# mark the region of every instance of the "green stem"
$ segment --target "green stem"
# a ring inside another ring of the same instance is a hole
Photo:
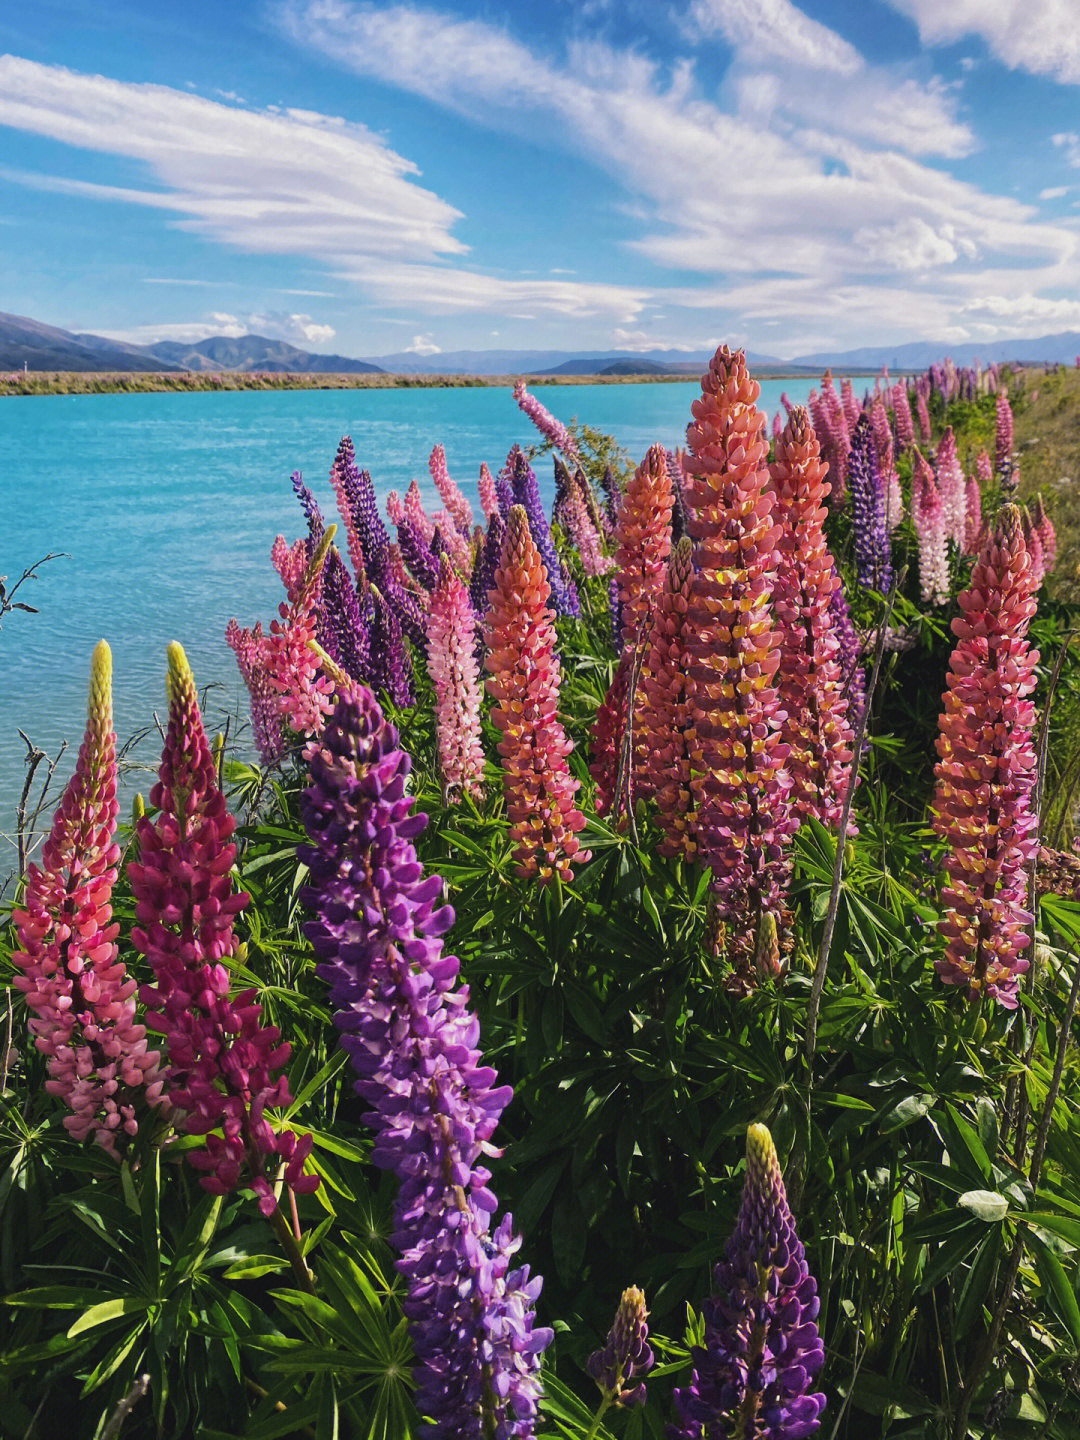
[[[611,1397],[605,1395],[593,1418],[592,1422],[589,1429],[583,1440],[594,1440],[599,1431],[600,1426],[603,1418],[612,1403]]]

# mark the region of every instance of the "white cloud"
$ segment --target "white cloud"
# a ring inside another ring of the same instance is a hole
[[[417,334],[411,344],[404,347],[404,353],[414,353],[421,357],[425,357],[441,353],[441,347],[434,342],[431,334]]]
[[[1068,194],[1071,187],[1067,186],[1056,186],[1054,187],[1047,187],[1039,192],[1039,199],[1046,201],[1058,199]]]
[[[858,51],[836,32],[809,17],[789,0],[694,0],[690,10],[688,28],[705,35],[722,34],[729,43],[740,49],[807,66],[818,71],[850,76],[858,72],[864,63]]]
[[[1071,166],[1080,168],[1080,135],[1075,132],[1060,132],[1052,135],[1051,141],[1054,146],[1064,150],[1067,163]]]
[[[277,312],[256,312],[241,316],[225,312],[212,312],[206,320],[191,322],[171,322],[142,325],[119,330],[105,330],[98,332],[106,337],[136,344],[146,345],[166,341],[195,344],[212,337],[239,338],[250,335],[285,341],[299,347],[320,349],[334,339],[336,332],[332,326],[315,322],[309,315]]]
[[[916,22],[922,41],[927,44],[948,44],[972,34],[981,37],[995,56],[1010,68],[1051,76],[1062,82],[1080,84],[1080,29],[1076,0],[890,0],[894,7]]]
[[[515,279],[455,268],[382,262],[374,266],[343,273],[342,277],[359,283],[367,294],[380,303],[399,308],[403,302],[423,312],[450,315],[473,313],[509,314],[524,319],[535,319],[537,314],[578,319],[593,318],[622,322],[634,320],[651,297],[650,289],[597,282],[584,282],[533,278]]]
[[[362,125],[304,110],[255,110],[224,104],[163,86],[127,83],[9,56],[0,56],[0,123],[87,150],[123,156],[144,163],[161,190],[114,187],[42,177],[21,177],[42,188],[170,210],[184,217],[176,225],[251,253],[298,254],[339,261],[377,255],[426,259],[465,251],[450,229],[461,213],[415,181],[418,168]]]

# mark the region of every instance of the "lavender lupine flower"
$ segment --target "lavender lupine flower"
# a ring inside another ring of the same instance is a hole
[[[863,664],[863,643],[851,617],[849,605],[842,582],[832,592],[830,599],[830,612],[834,633],[839,644],[838,656],[845,693],[848,699],[848,717],[853,730],[857,730],[866,704],[866,679]]]
[[[580,617],[580,604],[575,584],[558,557],[547,521],[536,477],[523,452],[515,445],[508,458],[510,469],[514,504],[521,505],[525,510],[530,532],[548,576],[552,605],[557,615]]]
[[[373,605],[367,592],[358,595],[344,562],[336,548],[331,548],[323,568],[318,633],[319,642],[334,661],[355,680],[369,679],[371,660],[371,633],[373,618]]]
[[[407,514],[403,514],[402,518],[397,525],[397,534],[403,560],[417,581],[427,590],[433,589],[438,582],[438,560],[425,540],[419,527]]]
[[[859,583],[885,594],[891,587],[893,580],[890,539],[886,523],[885,506],[885,490],[877,473],[873,438],[868,418],[863,414],[856,427],[848,460],[848,483],[852,493],[854,542]]]
[[[311,843],[301,852],[311,874],[302,896],[317,917],[305,927],[319,959],[317,973],[328,983],[342,1044],[357,1073],[356,1089],[370,1108],[364,1118],[376,1135],[372,1161],[400,1178],[392,1236],[408,1291],[403,1303],[416,1353],[416,1404],[437,1440],[504,1440],[531,1436],[540,1392],[539,1359],[553,1332],[535,1325],[533,1309],[543,1281],[510,1266],[520,1243],[509,1215],[495,1222],[496,1203],[485,1158],[498,1154],[491,1141],[511,1092],[481,1060],[478,1020],[469,1008],[467,987],[459,984],[459,960],[443,953],[441,938],[453,923],[453,911],[439,903],[443,883],[437,875],[425,876],[412,842],[427,823],[404,791],[411,764],[369,690],[342,695],[310,759],[312,779],[303,801],[303,818]]]
[[[608,534],[613,534],[621,495],[621,488],[615,476],[612,466],[607,465],[601,480],[601,486],[604,496],[604,503],[603,512],[605,529]]]
[[[755,1123],[747,1134],[747,1170],[739,1215],[723,1261],[715,1269],[716,1294],[704,1306],[705,1346],[694,1347],[691,1385],[674,1391],[679,1423],[670,1430],[671,1440],[803,1440],[818,1430],[826,1396],[809,1389],[826,1356],[815,1322],[820,1303],[788,1205],[777,1153],[766,1126]]]
[[[609,606],[612,628],[612,643],[617,653],[621,653],[623,642],[623,612],[618,573],[613,573],[609,580]]]
[[[579,452],[575,441],[566,426],[550,413],[537,398],[528,392],[523,381],[519,380],[514,386],[513,395],[519,406],[548,441],[565,456],[577,460]]]
[[[646,1386],[643,1377],[653,1365],[653,1352],[647,1342],[648,1330],[645,1294],[638,1287],[630,1287],[624,1291],[605,1345],[591,1355],[587,1363],[587,1371],[596,1382],[607,1404],[630,1408],[646,1401]]]
[[[404,640],[398,616],[378,587],[371,585],[368,591],[372,604],[370,683],[374,689],[386,691],[397,708],[414,704],[412,660]]]
[[[554,461],[555,496],[551,514],[551,523],[556,524],[565,529],[568,523],[568,509],[574,483],[569,471],[561,459],[556,454]]]
[[[495,478],[494,483],[499,512],[504,522],[508,520],[510,511],[515,503],[512,485],[512,476],[515,457],[520,447],[515,445],[508,454],[506,462],[503,468]]]
[[[308,523],[309,535],[317,544],[325,529],[325,522],[318,503],[310,489],[305,485],[300,471],[294,471],[291,476],[291,484]]]
[[[478,618],[485,614],[489,604],[489,593],[495,585],[495,574],[499,565],[506,531],[505,521],[499,511],[495,510],[490,517],[482,551],[477,560],[470,582],[470,599],[475,614]]]

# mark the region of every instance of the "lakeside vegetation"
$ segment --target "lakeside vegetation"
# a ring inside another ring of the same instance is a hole
[[[145,1440],[661,1439],[804,1440],[1072,1440],[1080,1422],[1080,859],[1069,847],[1080,752],[1080,609],[1057,591],[1070,539],[1024,516],[1013,500],[1069,456],[1080,405],[1071,377],[936,373],[859,398],[830,381],[767,442],[743,357],[721,351],[706,375],[686,453],[626,457],[608,436],[559,422],[522,386],[514,397],[544,435],[466,497],[436,446],[430,472],[445,508],[429,515],[413,490],[380,508],[347,440],[332,468],[340,533],[297,479],[302,535],[271,550],[284,587],[280,618],[228,632],[250,692],[259,765],[206,736],[184,651],[171,646],[161,784],[117,827],[107,650],[93,656],[86,747],[55,833],[0,939],[9,1006],[0,1033],[0,1435]],[[555,453],[556,507],[544,513],[535,471]]]

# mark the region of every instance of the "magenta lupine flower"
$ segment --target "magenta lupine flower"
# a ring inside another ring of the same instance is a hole
[[[138,821],[139,859],[127,867],[138,919],[131,940],[152,966],[156,984],[141,987],[149,1021],[167,1043],[166,1092],[180,1128],[187,1134],[206,1136],[205,1146],[188,1152],[189,1163],[201,1171],[200,1184],[212,1194],[229,1194],[243,1184],[256,1191],[261,1212],[269,1217],[278,1206],[272,1184],[283,1162],[285,1183],[301,1194],[317,1189],[318,1176],[302,1174],[313,1141],[288,1131],[275,1135],[265,1111],[292,1104],[287,1079],[281,1072],[291,1051],[275,1026],[263,1026],[254,989],[230,998],[230,975],[224,963],[237,954],[234,917],[248,905],[249,895],[234,893],[230,872],[237,849],[230,839],[236,826],[217,783],[217,771],[200,715],[195,682],[181,646],[169,645],[169,726],[158,780],[149,797],[158,815]]]
[[[900,380],[892,389],[892,403],[894,412],[897,444],[902,451],[914,444],[914,422],[906,383]]]
[[[891,534],[903,520],[903,499],[895,462],[893,437],[883,397],[879,395],[873,404],[871,411],[871,427],[874,439],[874,458],[877,469],[878,483],[884,494],[884,517],[886,530]]]
[[[426,513],[421,496],[418,482],[414,479],[411,483],[405,497],[404,504],[405,513],[408,517],[418,528],[429,547],[434,537],[435,524]]]
[[[490,521],[492,515],[499,511],[499,503],[494,479],[486,462],[481,462],[478,484],[478,493],[481,507],[486,521]]]
[[[471,505],[449,474],[443,445],[435,445],[429,459],[429,469],[434,483],[459,534],[468,539],[472,534],[474,519]]]
[[[692,1350],[693,1370],[690,1386],[674,1391],[679,1422],[671,1431],[672,1440],[803,1440],[817,1431],[827,1398],[810,1387],[825,1361],[824,1348],[815,1322],[821,1305],[787,1201],[781,1170],[772,1137],[765,1125],[755,1124],[748,1129],[745,1184],[735,1229],[715,1273],[715,1293],[704,1306],[705,1344]]]
[[[22,904],[12,914],[19,942],[12,952],[13,986],[23,994],[31,1016],[28,1027],[38,1051],[47,1057],[47,1091],[71,1108],[63,1126],[77,1141],[92,1135],[107,1153],[118,1159],[118,1139],[137,1134],[136,1104],[160,1104],[162,1085],[158,1051],[148,1049],[145,1026],[136,1022],[136,984],[120,961],[110,903],[120,852],[115,840],[117,771],[111,695],[111,651],[103,640],[93,650],[87,726],[74,773],[65,790],[38,864],[29,864]]]
[[[585,574],[591,578],[606,575],[614,566],[614,558],[604,555],[601,538],[586,509],[585,503],[577,486],[571,481],[566,500],[566,512],[568,529],[580,556]]]
[[[301,897],[317,917],[305,927],[319,960],[317,972],[328,984],[342,1045],[358,1074],[356,1089],[369,1108],[364,1120],[376,1134],[372,1161],[400,1178],[392,1237],[408,1292],[403,1304],[416,1354],[416,1404],[437,1440],[509,1440],[532,1436],[540,1390],[540,1357],[553,1332],[535,1325],[534,1306],[543,1281],[511,1266],[520,1243],[509,1215],[496,1222],[497,1200],[489,1187],[493,1137],[512,1092],[483,1061],[467,987],[459,983],[459,960],[443,953],[441,937],[453,925],[453,911],[440,903],[443,883],[437,875],[425,876],[412,842],[428,822],[405,792],[411,762],[369,691],[360,687],[340,699],[311,758],[311,781],[303,801],[303,818],[311,844],[300,852],[311,874]]]
[[[587,1372],[596,1382],[606,1402],[628,1409],[645,1402],[646,1388],[644,1377],[653,1365],[653,1352],[648,1343],[647,1309],[645,1295],[638,1287],[630,1287],[623,1292],[615,1318],[604,1347],[594,1352],[587,1362]]]
[[[566,457],[577,459],[579,452],[575,441],[567,428],[550,413],[539,400],[528,392],[523,381],[519,380],[514,386],[513,395],[519,406],[545,438]]]
[[[481,741],[481,690],[476,653],[476,618],[467,590],[446,556],[441,556],[438,582],[431,594],[427,646],[428,669],[435,691],[435,716],[438,756],[445,800],[452,801],[464,792],[479,797],[483,792],[484,753]]]
[[[279,606],[280,620],[271,621],[270,631],[263,640],[261,661],[268,686],[277,695],[279,713],[287,727],[300,736],[318,734],[331,703],[332,683],[320,670],[320,662],[311,647],[311,641],[317,639],[316,590],[319,577],[336,530],[336,526],[329,526],[308,566],[292,604],[283,603]]]
[[[983,519],[981,493],[979,480],[976,475],[968,475],[965,482],[965,521],[963,553],[969,555],[975,554],[980,546],[984,523]]]
[[[236,619],[230,619],[225,632],[226,641],[233,650],[243,679],[249,691],[253,735],[263,765],[272,765],[284,755],[287,747],[282,715],[278,702],[278,693],[270,683],[264,662],[265,638],[260,621],[253,629],[240,627]]]
[[[998,476],[1006,476],[1011,467],[1014,444],[1014,428],[1012,411],[1007,392],[1004,388],[998,393],[996,408],[995,467]]]
[[[1031,648],[1026,632],[1036,611],[1035,582],[1025,545],[1019,509],[1005,505],[972,569],[969,587],[957,597],[961,613],[951,624],[958,643],[952,654],[937,742],[936,788],[932,809],[933,829],[948,843],[940,929],[946,941],[945,955],[935,966],[945,983],[963,986],[971,1000],[985,993],[1008,1009],[1016,1008],[1019,979],[1026,971],[1032,917],[1028,910],[1027,871],[1038,850],[1037,819],[1031,802],[1036,779],[1036,759],[1032,738],[1036,710],[1032,701],[1039,653]]]
[[[959,461],[953,428],[949,425],[942,435],[936,456],[937,486],[943,506],[946,535],[959,550],[963,550],[966,528],[966,484],[963,470]]]
[[[919,545],[920,592],[924,602],[937,605],[949,601],[950,583],[945,512],[932,469],[916,446],[914,450],[914,465],[912,479],[912,519]]]

